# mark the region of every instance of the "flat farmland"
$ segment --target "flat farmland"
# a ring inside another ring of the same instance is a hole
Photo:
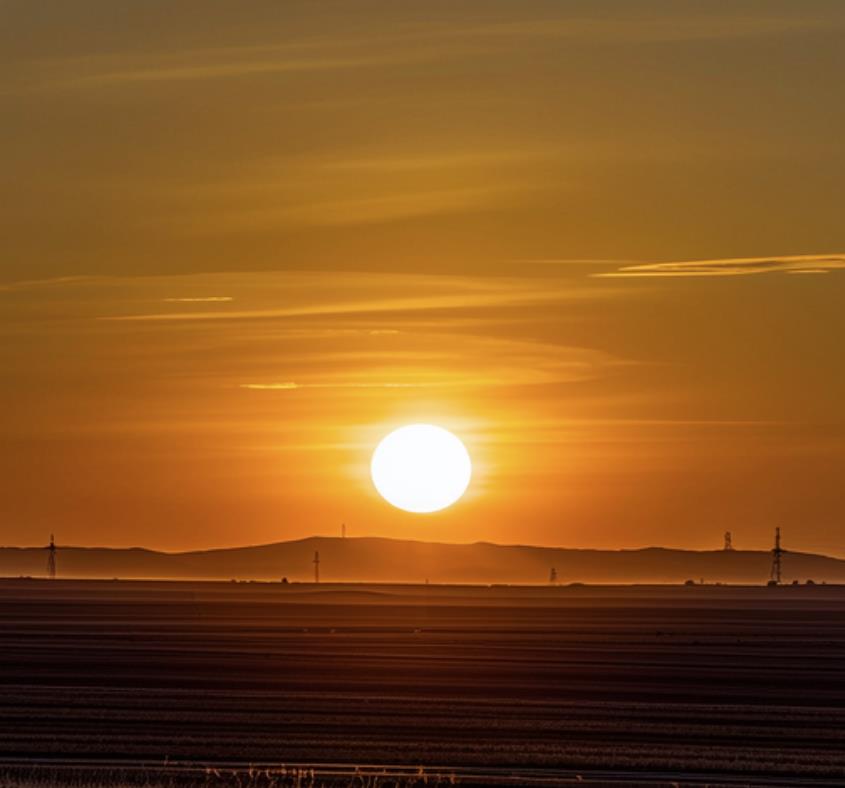
[[[770,588],[698,587],[476,587],[81,581],[0,580],[0,762],[15,768],[28,764],[191,765],[305,764],[431,769],[472,785],[512,778],[517,784],[571,779],[714,782],[749,784],[845,784],[845,589],[831,586]]]

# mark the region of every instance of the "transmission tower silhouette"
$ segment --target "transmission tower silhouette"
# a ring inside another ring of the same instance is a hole
[[[557,584],[557,571],[555,567],[550,568],[549,580],[549,584],[553,585]]]
[[[724,535],[724,550],[729,551],[733,550],[732,539],[732,535],[730,531],[726,531]]]
[[[50,542],[46,549],[48,550],[47,569],[47,574],[50,579],[55,579],[57,574],[56,561],[56,547],[53,533],[50,537]]]
[[[780,533],[780,527],[775,528],[775,542],[772,551],[772,562],[770,579],[770,583],[776,585],[780,585],[782,578],[782,567],[781,562],[782,556],[785,551],[781,548]]]
[[[314,566],[314,581],[317,585],[320,581],[319,573],[320,559],[319,552],[315,551],[313,562]]]

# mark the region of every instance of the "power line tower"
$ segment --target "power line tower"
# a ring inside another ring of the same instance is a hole
[[[731,551],[734,549],[732,543],[732,535],[730,531],[726,531],[724,535],[724,551]]]
[[[346,537],[346,524],[344,523],[342,524],[341,533],[341,537],[345,539]]]
[[[50,535],[50,543],[47,547],[48,552],[47,567],[47,574],[50,579],[56,579],[57,570],[56,567],[56,547],[53,534]]]
[[[782,556],[785,551],[781,548],[780,533],[780,527],[775,528],[775,541],[774,546],[771,552],[772,556],[771,578],[770,583],[777,585],[781,585],[782,575],[782,567],[781,562]]]
[[[553,585],[557,585],[557,571],[555,567],[550,568],[549,580],[549,584]]]
[[[315,551],[313,562],[314,566],[314,581],[316,585],[320,582],[319,575],[320,557],[318,551]]]

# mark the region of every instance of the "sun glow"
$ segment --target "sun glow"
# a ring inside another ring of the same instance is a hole
[[[395,430],[382,439],[372,456],[371,474],[374,485],[382,497],[395,507],[414,513],[430,513],[446,508],[462,497],[470,482],[472,470],[470,457],[464,445],[454,434],[438,426],[427,424],[412,424]]]

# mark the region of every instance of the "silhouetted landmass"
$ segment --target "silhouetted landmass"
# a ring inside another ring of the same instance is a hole
[[[588,550],[484,543],[450,544],[370,537],[350,538],[313,537],[305,539],[257,546],[174,553],[135,548],[128,549],[59,547],[58,576],[84,578],[219,579],[312,581],[314,552],[320,551],[322,580],[329,582],[366,582],[546,584],[552,567],[556,568],[559,583],[682,583],[686,581],[760,584],[768,581],[772,556],[766,551],[690,551],[655,547],[635,550]],[[845,583],[845,560],[816,554],[788,552],[783,559],[784,581]],[[0,548],[0,576],[45,575],[48,556],[43,548]]]

